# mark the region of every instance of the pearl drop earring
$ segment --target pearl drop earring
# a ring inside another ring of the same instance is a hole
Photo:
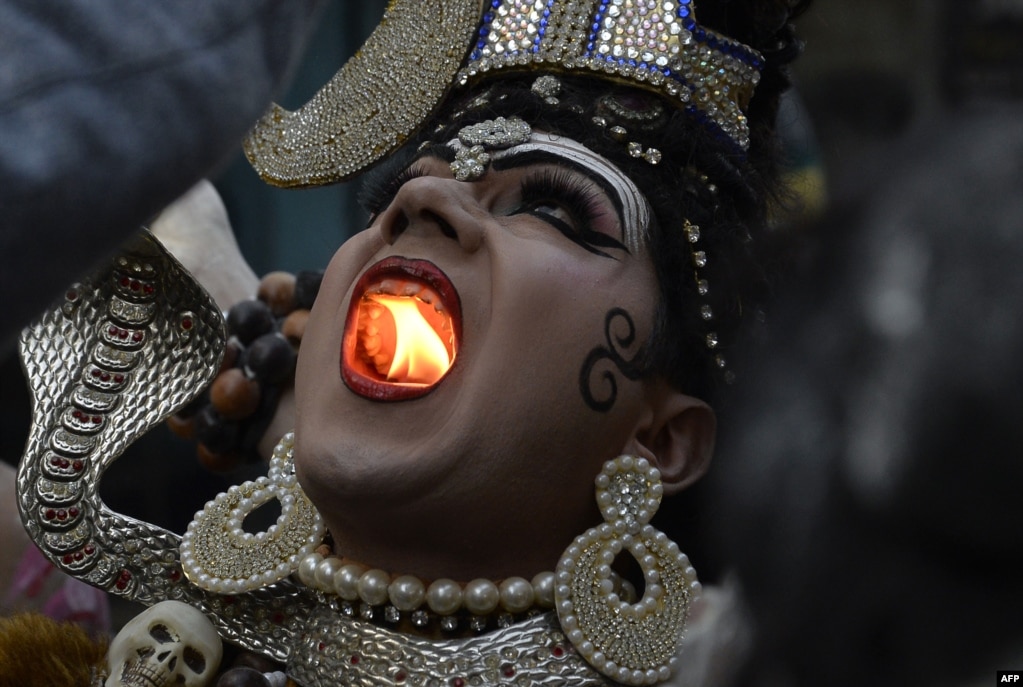
[[[297,569],[302,559],[322,541],[325,531],[323,520],[301,488],[294,473],[293,456],[294,434],[288,432],[275,448],[267,476],[233,486],[208,503],[189,525],[181,541],[180,560],[185,575],[195,585],[212,592],[230,594],[245,592],[264,587],[285,578]],[[245,517],[274,498],[280,501],[282,514],[266,532],[248,533],[243,528]]]
[[[652,684],[669,678],[677,660],[677,648],[682,639],[690,602],[699,595],[701,587],[686,555],[662,532],[648,523],[657,510],[663,493],[659,472],[643,458],[621,456],[606,463],[596,479],[597,503],[606,522],[583,533],[567,548],[558,564],[555,575],[555,608],[566,635],[586,661],[601,673],[619,682],[632,685]],[[617,556],[625,550],[636,559],[643,574],[645,587],[642,599],[634,603],[616,593],[612,566]]]

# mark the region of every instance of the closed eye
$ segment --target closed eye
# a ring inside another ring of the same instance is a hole
[[[359,198],[359,203],[370,213],[370,223],[381,212],[389,206],[403,185],[414,179],[425,176],[427,172],[421,164],[413,164],[400,172],[386,179],[375,178],[366,181]]]
[[[419,151],[414,159],[411,155],[399,155],[392,157],[378,167],[367,174],[358,192],[358,203],[370,216],[369,224],[390,205],[403,185],[414,179],[428,175],[429,171],[423,161],[429,157],[451,162],[455,153],[445,145],[432,144]]]

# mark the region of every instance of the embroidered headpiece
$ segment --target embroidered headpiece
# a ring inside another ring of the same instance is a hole
[[[293,113],[276,106],[257,125],[244,144],[248,157],[264,181],[281,186],[312,186],[332,183],[352,177],[402,145],[441,103],[452,86],[471,86],[496,73],[539,72],[588,75],[660,93],[739,148],[748,147],[748,126],[744,112],[759,79],[762,56],[748,47],[698,25],[693,0],[483,0],[397,0],[392,0],[384,19],[359,52],[304,106]]]

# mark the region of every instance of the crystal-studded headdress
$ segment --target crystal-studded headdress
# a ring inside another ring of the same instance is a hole
[[[248,157],[264,181],[280,186],[316,186],[349,179],[401,146],[441,104],[452,86],[472,86],[496,73],[537,72],[590,75],[660,93],[742,150],[749,146],[748,127],[744,111],[759,80],[760,53],[697,24],[693,0],[483,0],[392,0],[383,20],[358,53],[304,106],[293,113],[276,106],[259,122],[244,144]]]

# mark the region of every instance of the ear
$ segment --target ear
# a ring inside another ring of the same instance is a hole
[[[707,470],[714,450],[716,431],[716,417],[712,409],[703,401],[675,390],[662,379],[646,380],[647,405],[623,452],[644,457],[660,470],[665,495],[678,493],[699,479]]]

